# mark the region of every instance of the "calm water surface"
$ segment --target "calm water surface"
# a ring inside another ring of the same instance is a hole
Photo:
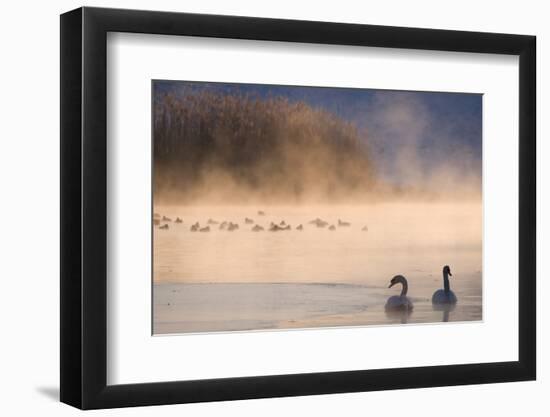
[[[223,331],[442,322],[482,320],[482,286],[481,203],[455,204],[432,203],[406,204],[399,203],[356,206],[280,206],[276,207],[242,206],[235,207],[156,206],[154,211],[172,218],[181,217],[184,223],[167,222],[169,230],[154,229],[154,300],[153,325],[155,334]],[[383,309],[387,297],[400,293],[400,287],[387,288],[390,280],[396,273],[406,276],[409,283],[409,296],[416,305],[411,315],[387,315]],[[451,286],[460,301],[452,311],[433,310],[431,303],[431,294],[442,286],[442,266],[449,263],[452,271]],[[239,229],[229,232],[212,223],[209,232],[191,232],[189,227],[196,222],[205,227],[208,219],[238,223]],[[271,222],[291,224],[292,231],[267,232]],[[308,222],[318,217],[328,222],[326,227],[320,228]],[[256,223],[266,229],[259,232],[251,231]],[[338,219],[349,222],[351,226],[338,226]],[[252,219],[255,224],[245,224],[245,217]],[[295,230],[300,223],[305,230]],[[335,225],[335,231],[328,230],[330,225]],[[266,215],[257,215],[261,209]]]

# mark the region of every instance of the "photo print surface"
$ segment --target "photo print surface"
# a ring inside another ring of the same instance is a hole
[[[152,80],[153,208],[152,212],[153,242],[153,334],[220,332],[475,321],[482,320],[482,94],[458,93]]]

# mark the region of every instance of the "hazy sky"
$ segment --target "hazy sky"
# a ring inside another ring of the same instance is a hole
[[[441,172],[459,177],[466,174],[470,178],[481,178],[482,136],[482,94],[476,94],[403,91],[364,89],[307,87],[247,84],[171,81],[154,81],[155,93],[183,91],[183,86],[197,91],[204,90],[226,94],[249,94],[264,98],[281,96],[293,101],[302,101],[316,108],[322,108],[354,123],[371,146],[379,172],[386,178],[399,183],[406,183],[436,176]]]

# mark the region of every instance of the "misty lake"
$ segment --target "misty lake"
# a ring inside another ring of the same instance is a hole
[[[153,289],[153,330],[155,334],[279,329],[468,321],[482,320],[482,213],[481,201],[462,203],[386,203],[363,205],[275,206],[155,206],[155,212],[172,220],[159,222],[169,226],[166,230],[154,226]],[[387,298],[400,293],[400,287],[387,288],[390,280],[396,274],[404,274],[409,284],[408,295],[415,305],[411,314],[388,315],[383,308]],[[452,270],[451,287],[459,299],[454,309],[445,311],[434,309],[431,303],[432,293],[442,287],[442,266],[449,264]],[[270,222],[280,225],[284,221],[292,230],[269,231]],[[238,224],[239,228],[232,231],[219,229],[223,221]],[[211,230],[192,232],[190,227],[197,222]],[[309,222],[317,218],[327,222],[323,228]],[[255,224],[263,227],[264,231],[252,231]],[[183,223],[173,222],[179,216]],[[296,229],[301,224],[304,230]]]

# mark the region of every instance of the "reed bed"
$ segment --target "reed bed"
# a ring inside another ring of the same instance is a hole
[[[205,91],[188,88],[174,93],[161,91],[155,92],[153,113],[154,157],[154,183],[155,197],[164,200],[188,200],[206,198],[234,199],[239,200],[254,198],[269,200],[337,199],[353,193],[364,192],[372,189],[376,177],[366,137],[359,132],[355,125],[323,109],[313,107],[303,102],[294,102],[282,97],[260,97],[247,94]]]

